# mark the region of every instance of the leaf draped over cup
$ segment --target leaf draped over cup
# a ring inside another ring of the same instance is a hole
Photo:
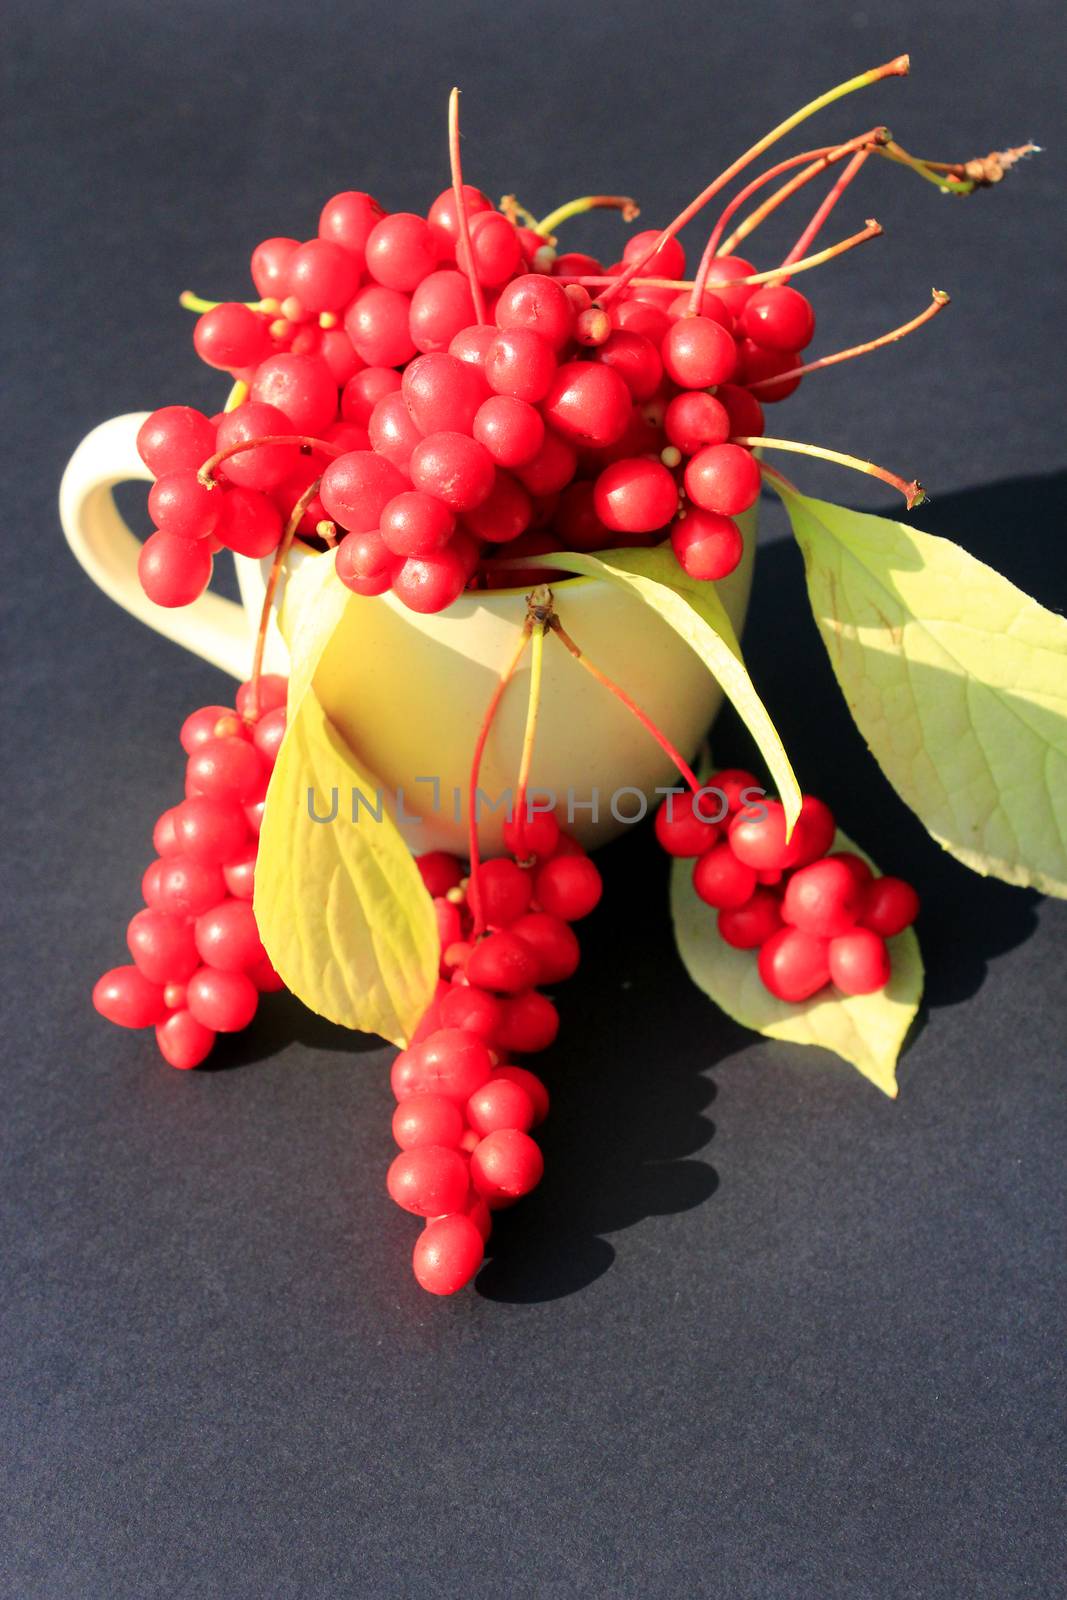
[[[657,547],[613,550],[596,555],[575,552],[553,552],[549,555],[523,558],[523,565],[568,571],[604,580],[627,589],[655,610],[691,647],[709,669],[747,727],[762,754],[784,808],[790,831],[801,808],[801,791],[779,735],[750,678],[734,629],[714,584],[690,579],[679,565],[669,545]]]
[[[892,963],[891,979],[884,990],[861,996],[844,996],[829,987],[801,1005],[780,1000],[765,988],[758,973],[757,951],[735,949],[720,938],[715,913],[697,895],[692,884],[693,861],[679,858],[672,863],[671,905],[678,950],[693,982],[735,1021],[764,1035],[793,1043],[820,1046],[842,1057],[891,1098],[898,1094],[895,1070],[899,1053],[918,1009],[923,987],[923,967],[916,935],[911,928],[887,941]],[[839,829],[831,849],[853,851],[874,868],[872,859]]]
[[[819,631],[853,718],[891,784],[942,846],[974,871],[1067,897],[1067,619],[1046,609],[956,544],[886,518],[851,511],[801,494],[774,479],[804,558],[809,596]]]
[[[353,789],[372,796],[380,787],[327,718],[312,686],[315,670],[351,596],[336,576],[332,557],[309,561],[287,580],[281,619],[291,656],[287,727],[268,790],[256,866],[254,908],[261,939],[286,986],[314,1011],[343,1026],[380,1035],[394,1043],[405,1045],[431,1001],[438,975],[439,939],[434,909],[411,852],[387,812],[352,823],[348,807]],[[332,790],[338,790],[338,814],[332,823],[313,820],[308,791],[319,815],[329,815]]]

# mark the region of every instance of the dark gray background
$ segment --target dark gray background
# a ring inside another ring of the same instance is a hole
[[[3,1593],[14,1600],[380,1596],[782,1597],[1036,1597],[1057,1593],[1057,1404],[1060,1397],[1065,907],[976,878],[942,855],[894,797],[850,726],[804,606],[798,559],[772,509],[748,638],[752,667],[806,782],[837,805],[844,825],[923,890],[928,999],[894,1106],[836,1059],[754,1039],[725,1020],[686,981],[670,942],[663,863],[644,832],[609,851],[605,905],[583,930],[584,970],[562,997],[563,1033],[545,1068],[555,1097],[543,1188],[501,1225],[476,1289],[446,1303],[421,1295],[409,1273],[413,1223],[386,1200],[389,1053],[319,1023],[283,997],[197,1074],[164,1068],[148,1038],[107,1028],[89,1009],[90,984],[122,951],[155,816],[180,790],[179,721],[224,690],[220,676],[141,628],[91,588],[63,546],[54,510],[58,475],[81,434],[106,415],[182,400],[214,406],[221,387],[194,359],[178,290],[243,297],[249,249],[268,233],[311,234],[321,200],[341,187],[368,187],[391,207],[424,207],[445,182],[445,95],[463,85],[467,175],[494,195],[513,189],[538,212],[587,189],[629,189],[662,221],[764,127],[830,83],[909,48],[915,73],[828,113],[809,143],[885,120],[918,153],[964,157],[1032,137],[1053,148],[996,192],[957,202],[875,162],[827,237],[877,215],[888,237],[811,279],[822,352],[874,334],[920,309],[932,283],[956,293],[954,308],[915,341],[809,384],[778,416],[783,431],[876,456],[931,487],[921,525],[959,539],[1053,606],[1064,602],[1062,374],[1062,68],[1053,3],[1020,5],[516,4],[46,4],[15,6],[1,152],[11,180],[3,300],[11,387],[5,582],[6,905],[12,925],[4,997]],[[897,515],[891,496],[846,474],[806,473],[811,488]],[[738,729],[724,721],[716,745],[725,759],[746,754]],[[599,218],[567,238],[608,242],[614,223]]]

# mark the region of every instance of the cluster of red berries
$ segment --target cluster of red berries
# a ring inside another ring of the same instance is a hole
[[[358,594],[393,592],[414,611],[439,612],[468,588],[521,585],[530,573],[492,558],[669,542],[689,576],[714,581],[735,569],[743,549],[735,518],[756,501],[761,477],[750,449],[730,439],[763,433],[762,407],[747,385],[759,384],[763,400],[785,399],[801,380],[786,377],[815,330],[810,303],[790,286],[737,283],[756,270],[737,256],[714,258],[697,315],[687,288],[661,286],[684,276],[685,252],[672,237],[647,261],[639,274],[601,307],[581,279],[608,284],[644,256],[659,235],[651,230],[630,238],[621,261],[605,267],[590,255],[556,254],[539,233],[514,223],[473,186],[463,185],[466,216],[461,222],[452,188],[439,195],[425,215],[386,212],[369,194],[349,190],[326,203],[315,240],[272,238],[255,247],[251,264],[259,304],[220,303],[200,316],[193,339],[201,358],[247,385],[248,399],[212,419],[188,407],[163,407],[140,430],[139,452],[157,479],[148,500],[156,528],[140,558],[142,586],[162,606],[185,605],[205,589],[216,549],[262,558],[278,548],[287,520],[306,494],[296,533],[312,541],[323,524],[342,530],[337,573]],[[205,480],[197,469],[235,447]]]
[[[440,979],[435,997],[412,1042],[394,1061],[391,1082],[398,1103],[391,1127],[400,1152],[389,1169],[387,1187],[396,1204],[427,1220],[414,1248],[414,1274],[422,1287],[435,1294],[453,1294],[471,1279],[482,1262],[493,1210],[508,1206],[535,1188],[543,1173],[543,1157],[530,1132],[547,1116],[550,1098],[540,1078],[511,1058],[547,1049],[556,1039],[559,1023],[556,1007],[540,989],[570,978],[579,964],[579,945],[570,923],[591,913],[601,896],[601,874],[581,848],[548,814],[539,813],[505,831],[513,855],[481,862],[468,879],[457,859],[440,851],[417,858],[424,881],[434,899],[441,940]]]
[[[145,906],[128,924],[127,941],[133,964],[117,967],[104,974],[93,989],[93,1005],[107,1020],[130,1029],[154,1026],[160,1053],[174,1068],[193,1069],[207,1058],[218,1033],[237,1032],[250,1025],[261,993],[284,988],[260,941],[252,908],[253,879],[267,783],[285,730],[287,681],[269,674],[239,688],[234,708],[211,704],[190,714],[179,736],[187,757],[184,801],[162,813],[153,830],[155,857],[141,879]]]
[[[759,974],[766,988],[780,1000],[803,1002],[830,984],[845,995],[862,995],[884,988],[891,975],[891,957],[885,941],[909,927],[920,910],[917,892],[900,877],[874,876],[865,860],[850,851],[831,851],[836,832],[835,818],[822,800],[807,794],[788,844],[784,809],[778,801],[765,798],[753,774],[732,768],[713,775],[699,793],[671,794],[657,813],[655,828],[660,844],[672,856],[694,858],[693,885],[698,896],[717,911],[718,932],[734,948],[759,951]]]

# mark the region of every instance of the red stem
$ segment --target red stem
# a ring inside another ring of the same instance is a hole
[[[477,322],[482,326],[488,322],[483,288],[474,269],[467,204],[463,184],[460,144],[459,109],[459,88],[453,88],[450,94],[448,119],[449,137],[449,151],[453,193],[457,215],[458,243],[463,250],[457,249],[457,261],[468,278]]]
[[[782,265],[789,265],[804,256],[809,245],[816,236],[848,186],[859,173],[872,152],[868,149],[860,149],[851,159],[813,215],[791,250],[783,260]]]
[[[478,874],[480,867],[480,856],[477,828],[477,798],[480,769],[486,743],[502,697],[530,640],[532,622],[529,616],[525,620],[519,645],[513,657],[500,676],[481,723],[472,758],[468,797],[468,827],[470,868],[468,898],[473,918],[473,931],[475,938],[485,931],[485,922],[478,887]]]

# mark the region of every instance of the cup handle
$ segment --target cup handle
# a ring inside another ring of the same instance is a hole
[[[137,433],[149,414],[144,412],[118,416],[97,426],[81,441],[68,463],[61,482],[59,501],[61,522],[69,546],[89,577],[114,601],[156,631],[240,680],[246,676],[249,663],[250,631],[243,606],[208,590],[189,606],[173,609],[156,606],[144,593],[136,572],[141,543],[122,518],[112,492],[116,485],[130,480],[152,482],[153,476],[140,459],[136,446]]]

